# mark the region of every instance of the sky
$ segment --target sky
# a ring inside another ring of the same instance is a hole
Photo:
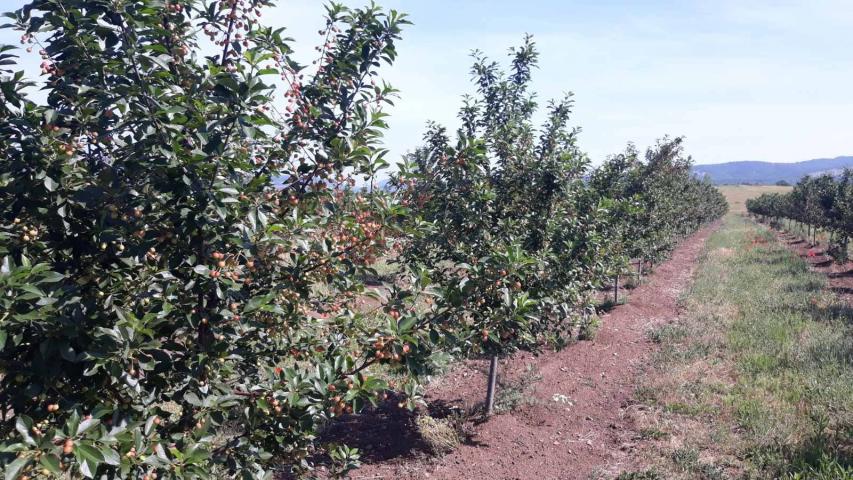
[[[572,124],[582,127],[579,145],[596,164],[632,142],[643,148],[663,135],[686,136],[686,149],[698,164],[746,160],[786,162],[853,154],[853,0],[768,1],[762,0],[618,0],[529,0],[522,2],[499,0],[377,0],[380,5],[407,13],[413,25],[405,27],[394,66],[382,68],[382,77],[401,91],[395,107],[391,108],[386,144],[393,160],[419,145],[427,120],[434,120],[455,131],[461,96],[474,90],[469,73],[471,51],[476,49],[505,64],[509,47],[520,44],[525,33],[531,33],[540,51],[539,64],[532,84],[543,107],[547,100],[573,91],[575,102]],[[279,0],[276,7],[263,13],[266,24],[287,27],[300,60],[313,59],[313,47],[321,41],[316,32],[323,26],[323,3],[319,0]],[[0,43],[17,43],[18,33],[0,29]],[[26,3],[22,0],[0,0],[0,10],[11,10]],[[24,62],[23,68],[37,77],[37,58]],[[362,6],[369,0],[345,1],[348,6]]]

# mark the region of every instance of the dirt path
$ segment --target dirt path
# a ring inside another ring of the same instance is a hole
[[[461,479],[475,478],[498,479],[587,479],[593,473],[617,473],[630,467],[630,455],[635,434],[624,414],[636,386],[637,374],[644,368],[655,348],[645,334],[655,324],[674,321],[678,314],[677,298],[689,284],[699,255],[706,239],[717,225],[701,230],[682,243],[667,262],[661,264],[643,284],[631,292],[628,304],[617,307],[603,318],[603,324],[595,340],[574,344],[560,352],[534,357],[528,354],[514,356],[501,366],[503,372],[512,372],[501,383],[511,385],[524,376],[538,374],[539,378],[525,395],[522,403],[510,412],[498,415],[478,427],[472,443],[463,445],[448,455],[435,459],[388,455],[373,456],[375,463],[365,465],[351,476],[357,479],[410,478]],[[486,365],[482,362],[466,362],[430,386],[427,400],[446,404],[470,406],[480,401],[484,390]],[[386,447],[393,449],[396,445],[391,441]]]

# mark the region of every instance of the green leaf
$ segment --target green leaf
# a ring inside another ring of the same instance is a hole
[[[44,283],[55,283],[64,280],[66,276],[58,272],[51,271],[45,273],[41,281]]]
[[[86,419],[81,422],[78,427],[75,435],[78,436],[82,435],[89,430],[100,424],[100,420],[95,418],[89,418],[91,419]]]
[[[74,454],[80,464],[81,473],[88,478],[94,478],[99,464],[103,462],[104,458],[100,451],[93,446],[82,443],[78,443],[74,448]]]
[[[7,465],[4,470],[4,474],[5,480],[15,480],[20,474],[23,468],[25,468],[31,461],[31,457],[19,457],[14,460]]]
[[[118,452],[108,447],[100,448],[100,451],[104,459],[104,463],[113,466],[118,466],[121,462],[121,458]]]
[[[61,475],[62,471],[60,467],[60,459],[55,455],[51,454],[47,454],[42,456],[39,463],[45,468],[55,475]]]
[[[24,441],[28,444],[35,446],[37,443],[33,438],[30,433],[33,423],[29,416],[22,415],[16,418],[15,427],[19,433]]]
[[[398,326],[398,333],[405,333],[409,331],[414,325],[417,319],[414,315],[409,315],[400,319]]]

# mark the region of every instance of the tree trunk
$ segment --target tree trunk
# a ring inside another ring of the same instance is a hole
[[[487,388],[486,407],[486,415],[488,416],[492,415],[494,408],[496,384],[498,365],[498,358],[496,355],[491,357]]]

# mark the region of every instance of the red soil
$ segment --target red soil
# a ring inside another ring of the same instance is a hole
[[[578,342],[559,352],[551,352],[535,357],[528,354],[518,354],[501,363],[500,388],[511,387],[531,371],[541,376],[524,395],[524,401],[512,411],[497,415],[476,427],[471,441],[442,457],[432,458],[418,452],[422,445],[413,432],[412,416],[392,406],[382,406],[369,421],[363,416],[354,416],[338,425],[332,435],[364,450],[365,465],[351,475],[356,479],[415,478],[453,479],[484,478],[491,479],[585,479],[594,472],[613,474],[632,468],[631,454],[637,433],[624,412],[632,403],[639,373],[646,368],[656,347],[647,337],[647,331],[655,325],[673,321],[679,314],[678,297],[691,281],[697,258],[707,238],[716,227],[711,225],[690,237],[636,289],[630,291],[627,304],[616,307],[602,318],[602,326],[595,340]],[[435,381],[428,387],[427,400],[432,407],[471,409],[481,401],[485,390],[487,361],[467,361]],[[354,442],[346,438],[354,435],[361,437]]]

